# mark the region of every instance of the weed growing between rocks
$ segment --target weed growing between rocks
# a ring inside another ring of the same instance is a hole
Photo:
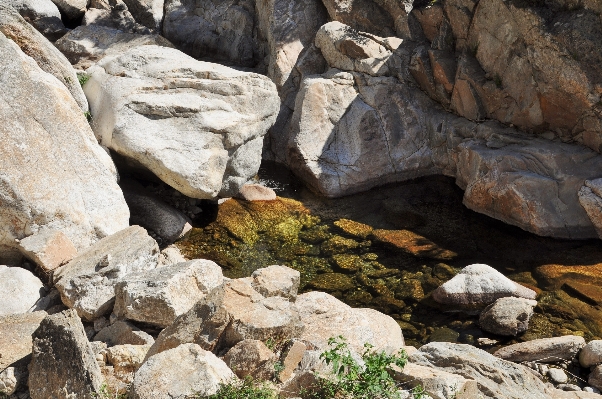
[[[128,395],[125,393],[121,393],[115,392],[108,387],[106,383],[103,383],[99,389],[98,393],[93,393],[92,396],[95,399],[128,399]],[[0,399],[2,399],[1,396]]]
[[[210,399],[277,399],[278,397],[276,393],[265,383],[258,382],[249,377],[242,380],[227,384],[222,384],[217,393],[205,398]],[[190,399],[203,398],[200,396],[195,396]]]

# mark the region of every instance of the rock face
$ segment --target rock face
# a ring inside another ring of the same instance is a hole
[[[445,371],[409,363],[402,369],[392,367],[394,371],[393,378],[402,383],[409,388],[417,387],[418,385],[434,399],[442,399],[453,398],[462,399],[477,398],[479,394],[476,381],[464,378],[461,375],[449,373]]]
[[[296,298],[300,282],[300,272],[285,266],[274,265],[264,268],[260,268],[253,272],[251,276],[252,280],[251,284],[255,290],[265,297],[275,296],[279,296],[287,298],[294,302]]]
[[[24,256],[32,260],[45,272],[49,272],[66,263],[76,256],[77,251],[73,244],[65,234],[58,230],[48,229],[42,229],[37,233],[20,240],[19,247]]]
[[[86,337],[83,326],[75,310],[68,310],[45,318],[33,335],[33,352],[28,383],[32,399],[43,399],[76,397],[87,399],[93,399],[99,392],[103,378],[91,347]]]
[[[126,321],[116,321],[116,322],[100,330],[94,337],[94,341],[98,341],[105,342],[108,346],[125,345],[152,345],[154,341],[153,337]]]
[[[29,271],[18,267],[9,267],[0,265],[0,303],[3,303],[0,307],[0,316],[15,314],[25,313],[43,296],[45,291],[43,283]]]
[[[480,264],[474,264],[468,266],[463,269],[454,277],[433,291],[432,295],[435,300],[440,303],[455,305],[481,306],[489,304],[500,298],[507,297],[516,297],[528,299],[535,299],[536,295],[535,292],[512,281],[499,272],[488,265]]]
[[[595,227],[598,237],[602,238],[602,179],[595,179],[593,180],[586,180],[578,193],[580,203],[584,208]]]
[[[175,348],[153,356],[146,361],[136,373],[131,387],[130,394],[133,399],[150,399],[160,397],[178,398],[197,394],[201,396],[213,395],[217,390],[220,383],[226,383],[236,377],[223,361],[210,352],[204,350],[196,344],[184,344]]]
[[[592,340],[585,345],[581,350],[579,354],[579,361],[582,367],[590,367],[602,363],[602,340]]]
[[[560,337],[539,339],[515,344],[504,347],[496,351],[494,355],[503,359],[516,362],[531,361],[536,361],[546,363],[552,363],[561,360],[572,360],[585,345],[585,340],[578,336],[568,335]]]
[[[364,349],[364,343],[372,344],[375,351],[395,351],[405,344],[400,326],[390,317],[372,309],[358,308],[352,308],[330,295],[322,292],[315,291],[299,295],[296,302],[302,322],[305,326],[304,332],[298,337],[302,340],[308,341],[320,349],[325,349],[329,338],[342,335],[346,338],[350,348],[358,353],[362,353]]]
[[[163,18],[163,14],[164,0],[124,0],[124,3],[127,5],[128,9],[137,22],[153,30],[160,31]]]
[[[17,255],[15,239],[21,239],[36,232],[44,226],[63,231],[79,250],[101,238],[128,226],[129,212],[115,178],[115,168],[110,158],[97,143],[82,112],[64,85],[51,75],[41,70],[34,60],[24,54],[14,42],[0,34],[0,57],[5,73],[0,76],[0,83],[5,101],[0,105],[0,120],[5,121],[0,128],[0,158],[4,159],[0,206],[3,210],[0,219],[3,233],[0,237],[0,260]]]
[[[119,317],[154,325],[164,328],[172,324],[177,317],[187,312],[194,304],[200,300],[212,290],[223,283],[222,268],[212,261],[199,259],[151,270],[130,274],[115,286],[115,294],[116,298],[114,312]]]
[[[115,295],[115,285],[129,274],[145,270],[153,270],[157,265],[158,261],[159,249],[156,242],[140,226],[132,226],[111,236],[105,238],[81,253],[70,262],[56,271],[54,275],[55,286],[59,290],[62,300],[68,307],[76,309],[79,315],[90,322],[110,311],[113,307]]]
[[[61,15],[59,10],[55,4],[50,0],[7,0],[2,3],[13,8],[26,20],[31,24],[46,37],[50,40],[56,40],[68,32],[61,20]]]
[[[48,315],[45,311],[36,312],[5,316],[0,316],[0,370],[4,370],[9,366],[31,354],[32,350],[32,335],[40,325],[43,319]]]
[[[89,0],[52,0],[67,19],[74,20],[82,17],[86,11]]]
[[[101,143],[124,156],[134,159],[156,174],[161,179],[187,196],[198,198],[213,198],[219,195],[232,195],[257,172],[261,158],[262,138],[275,120],[279,107],[279,101],[275,87],[267,78],[256,74],[237,71],[220,65],[197,61],[176,50],[157,46],[142,46],[131,50],[118,57],[104,60],[88,71],[92,76],[84,89],[89,99],[94,117],[93,128]],[[180,66],[174,70],[174,62]],[[137,67],[132,70],[133,61]]]
[[[495,302],[484,309],[479,318],[479,324],[483,330],[499,335],[514,336],[524,332],[528,329],[528,324],[530,319],[533,314],[533,307],[537,305],[537,301],[521,298],[505,297],[496,300]]]
[[[523,398],[548,399],[545,384],[524,366],[499,359],[484,351],[468,345],[436,342],[422,346],[418,352],[410,356],[410,362],[422,366],[444,371],[477,381],[479,391],[485,398],[498,399],[519,399]]]
[[[274,377],[274,364],[276,360],[276,356],[262,341],[254,340],[243,340],[238,343],[227,352],[223,360],[235,373],[239,378],[243,379],[248,376],[262,380],[268,380]]]

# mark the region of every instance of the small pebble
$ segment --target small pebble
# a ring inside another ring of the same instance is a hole
[[[559,384],[563,384],[567,382],[568,378],[566,374],[562,369],[556,368],[550,368],[547,373],[548,376],[552,382]]]
[[[544,376],[548,374],[549,368],[548,366],[543,364],[539,364],[539,370],[540,374]]]

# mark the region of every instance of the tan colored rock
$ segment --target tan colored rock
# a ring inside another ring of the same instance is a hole
[[[46,37],[52,41],[56,40],[68,32],[61,20],[61,15],[59,10],[52,0],[6,0],[2,3],[15,9],[26,21],[32,25]]]
[[[152,345],[154,341],[153,337],[126,321],[118,321],[100,330],[94,337],[94,341],[99,341],[107,343],[109,346],[122,345]]]
[[[602,340],[592,340],[585,345],[581,350],[579,354],[579,361],[582,367],[586,368],[594,366],[602,363]]]
[[[27,237],[19,241],[19,247],[24,256],[34,261],[44,272],[48,273],[70,261],[73,257],[77,255],[77,251],[73,244],[65,234],[58,230],[48,229],[42,229],[37,233]]]
[[[276,199],[276,194],[274,190],[268,187],[263,186],[259,184],[245,184],[240,188],[239,196],[243,199],[247,201],[271,201]]]
[[[159,256],[159,263],[158,267],[173,265],[179,263],[185,262],[188,260],[181,253],[178,247],[174,245],[170,245],[162,250]]]
[[[251,274],[252,279],[251,284],[253,288],[265,297],[276,296],[281,296],[287,298],[292,301],[296,299],[300,281],[300,272],[285,266],[275,265],[258,269]]]
[[[439,32],[440,25],[443,23],[444,17],[443,7],[439,4],[435,4],[424,7],[416,8],[412,9],[412,13],[420,23],[425,36],[429,41],[433,41],[435,39]]]
[[[571,335],[552,338],[545,338],[509,345],[498,350],[493,354],[500,358],[514,362],[533,361],[544,363],[554,363],[560,360],[572,360],[585,345],[585,341],[582,337]]]
[[[52,0],[56,5],[65,17],[70,20],[74,20],[82,17],[86,11],[89,0]]]
[[[19,386],[19,381],[21,376],[19,370],[14,367],[9,367],[0,372],[0,394],[8,395],[9,396],[16,392],[16,391]]]
[[[479,394],[477,386],[477,381],[465,378],[460,375],[451,373],[432,368],[409,363],[402,369],[394,365],[391,366],[394,380],[401,382],[406,388],[414,388],[420,385],[424,391],[434,399],[446,399],[451,398],[462,399],[477,398]]]
[[[25,313],[36,304],[36,303],[45,293],[44,285],[41,280],[27,270],[19,267],[11,267],[0,265],[0,304],[0,316],[8,316],[6,315]]]
[[[223,359],[226,364],[239,378],[243,379],[248,376],[261,380],[271,380],[274,376],[274,366],[276,359],[275,355],[262,341],[254,340],[242,340],[234,346],[225,354]]]
[[[4,316],[0,316],[0,370],[4,370],[11,365],[31,354],[32,350],[32,335],[39,326],[42,321],[48,314],[43,311],[28,313]]]
[[[126,344],[122,345],[118,345],[107,348],[106,353],[108,363],[112,365],[115,372],[124,374],[129,373],[135,373],[143,363],[150,346],[151,345],[137,345]]]
[[[278,373],[277,377],[280,382],[284,382],[288,380],[293,374],[295,370],[303,359],[304,355],[308,348],[304,343],[298,340],[293,340],[292,344],[288,345],[283,352],[281,356],[282,370]]]

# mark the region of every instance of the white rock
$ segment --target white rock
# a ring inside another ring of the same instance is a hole
[[[44,285],[37,277],[27,270],[19,267],[9,267],[0,265],[0,316],[15,314],[25,313],[45,294]]]
[[[170,245],[161,251],[159,258],[159,263],[158,267],[173,265],[179,263],[186,262],[187,260],[181,253],[178,247],[174,246],[175,245]]]
[[[52,0],[63,14],[69,19],[74,20],[83,16],[86,11],[89,0]]]
[[[300,272],[285,266],[275,265],[264,268],[260,268],[253,272],[251,276],[252,280],[251,284],[253,288],[265,297],[274,296],[280,296],[288,298],[292,301],[296,299],[300,281]]]
[[[582,367],[587,368],[602,363],[602,340],[592,340],[585,345],[581,350],[579,354],[579,361]]]
[[[561,369],[557,368],[550,368],[547,373],[547,375],[550,379],[552,381],[557,384],[562,384],[567,382],[568,381],[568,377],[565,372]]]
[[[39,31],[50,40],[56,40],[66,33],[67,31],[61,20],[60,12],[56,5],[50,0],[3,0],[3,4],[7,5],[14,8],[25,18]]]
[[[99,331],[94,337],[94,341],[102,341],[110,346],[121,345],[152,345],[154,342],[154,338],[147,333],[139,329],[129,322],[123,321],[117,321]]]
[[[463,398],[476,398],[479,394],[476,381],[462,377],[461,375],[451,373],[433,368],[408,363],[402,370],[396,366],[391,366],[393,371],[393,378],[402,383],[404,387],[413,388],[419,386],[425,391],[434,399]]]
[[[14,367],[9,367],[0,372],[0,394],[4,394],[9,396],[13,394],[17,390],[19,382],[20,374],[18,370]]]

